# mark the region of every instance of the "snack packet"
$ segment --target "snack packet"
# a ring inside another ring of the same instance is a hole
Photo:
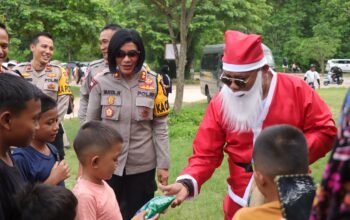
[[[288,220],[295,220],[293,219],[302,220],[308,220],[312,206],[313,200],[315,196],[315,186],[313,180],[311,176],[307,174],[301,174],[299,175],[290,175],[278,176],[274,179],[277,184],[282,211],[283,217]]]
[[[147,210],[147,212],[145,216],[145,219],[149,219],[157,215],[158,214],[162,213],[169,207],[171,203],[175,200],[176,196],[157,196],[155,197],[149,201],[138,210],[136,214],[140,213],[142,211]]]

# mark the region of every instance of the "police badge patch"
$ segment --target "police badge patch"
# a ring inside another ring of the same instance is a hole
[[[47,89],[51,90],[55,90],[56,87],[55,84],[48,84],[47,87]]]
[[[107,100],[108,105],[114,105],[115,101],[115,96],[109,96],[108,95]]]
[[[114,111],[111,107],[107,107],[105,111],[105,113],[106,117],[110,117],[108,118],[113,117],[114,113]]]
[[[32,74],[27,72],[23,72],[22,75],[24,78],[30,77]]]
[[[89,90],[91,90],[98,82],[94,79],[93,78],[89,86]]]

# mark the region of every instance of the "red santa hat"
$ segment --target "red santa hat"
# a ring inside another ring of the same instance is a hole
[[[222,59],[223,63],[223,70],[227,71],[236,72],[244,72],[254,70],[262,67],[268,63],[264,55],[260,35],[250,34],[249,35],[236,31],[229,30],[225,32],[225,44],[224,55]]]

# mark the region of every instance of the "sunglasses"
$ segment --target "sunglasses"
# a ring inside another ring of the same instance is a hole
[[[233,82],[240,88],[244,88],[248,82],[249,80],[249,78],[245,80],[231,77],[228,77],[222,74],[220,77],[221,82],[228,86],[229,88]]]
[[[116,53],[116,57],[119,58],[125,58],[127,56],[130,58],[134,58],[139,56],[140,52],[140,51],[135,50],[131,50],[126,52],[122,50],[120,50]]]

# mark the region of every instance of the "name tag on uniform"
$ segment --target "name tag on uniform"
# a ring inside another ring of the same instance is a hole
[[[138,91],[137,94],[137,96],[141,96],[148,97],[150,98],[155,96],[155,92],[142,91]]]

